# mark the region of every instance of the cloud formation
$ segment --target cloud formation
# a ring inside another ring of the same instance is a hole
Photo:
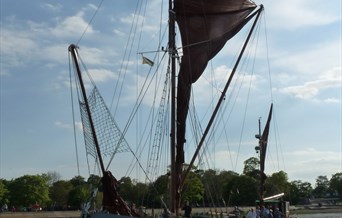
[[[301,85],[287,87],[280,90],[281,92],[290,94],[297,98],[304,99],[312,99],[317,96],[319,95],[319,93],[326,89],[336,88],[340,88],[342,84],[341,79],[341,67],[337,68],[335,68],[329,71],[323,72],[316,80],[308,81]],[[329,102],[336,102],[336,98],[333,97],[335,96],[331,96],[328,101]]]

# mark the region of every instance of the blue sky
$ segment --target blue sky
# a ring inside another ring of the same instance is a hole
[[[38,174],[54,171],[60,173],[63,179],[70,179],[77,174],[75,147],[73,138],[68,65],[68,45],[78,41],[101,1],[37,1],[1,0],[1,33],[0,87],[1,91],[0,114],[1,118],[0,177],[7,179],[16,178],[25,174]],[[313,183],[318,175],[326,175],[329,179],[333,173],[342,172],[341,99],[342,92],[341,69],[341,10],[342,6],[340,0],[331,0],[328,4],[323,1],[311,0],[296,0],[282,1],[260,0],[254,2],[265,5],[265,20],[267,27],[267,48],[264,40],[260,49],[263,57],[268,55],[272,80],[272,91],[275,108],[276,123],[279,132],[281,145],[275,153],[270,149],[272,163],[266,170],[268,174],[280,170],[286,170],[290,181],[299,179]],[[97,14],[79,44],[85,62],[94,74],[95,79],[106,101],[110,101],[127,37],[137,0],[123,1],[104,1]],[[215,151],[216,167],[223,170],[235,170],[241,174],[244,160],[255,155],[253,145],[257,143],[252,135],[257,132],[257,120],[259,116],[266,117],[268,109],[267,100],[261,107],[259,99],[263,89],[254,89],[256,94],[249,104],[251,108],[246,119],[249,120],[246,143],[253,146],[241,148],[238,159],[234,158],[232,166],[226,163],[227,153],[222,150]],[[147,8],[150,12],[146,17],[144,33],[150,33],[142,48],[146,51],[156,38],[155,32],[159,27],[159,15],[157,1],[150,1]],[[217,77],[231,68],[224,63],[225,55],[232,56],[231,51],[227,48],[213,62]],[[82,138],[78,139],[82,175],[87,178],[85,157]],[[253,84],[268,88],[269,85],[257,71],[250,79],[257,81]],[[206,95],[205,80],[199,80],[194,88],[200,97]],[[267,61],[262,57],[260,68],[267,72]],[[131,96],[126,93],[123,105],[127,106]],[[281,165],[275,164],[279,153]],[[198,98],[199,104],[204,104],[202,98]],[[238,150],[232,145],[232,152]],[[237,135],[241,133],[233,131]],[[227,45],[233,44],[234,40]]]

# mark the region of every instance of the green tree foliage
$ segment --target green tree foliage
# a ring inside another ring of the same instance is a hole
[[[60,180],[61,181],[54,182],[52,186],[51,186],[49,190],[50,194],[51,204],[51,209],[56,210],[62,209],[66,209],[68,206],[68,201],[69,195],[73,187],[72,183],[70,181],[66,181]]]
[[[101,182],[101,177],[97,175],[92,175],[94,174],[90,175],[87,181],[88,185],[90,185],[92,187],[100,187],[102,185]]]
[[[68,209],[80,209],[82,204],[88,199],[90,195],[90,191],[88,186],[86,184],[82,184],[75,187],[69,192],[68,201]]]
[[[132,197],[131,201],[137,203],[135,204],[139,207],[140,206],[146,205],[146,198],[148,191],[148,185],[141,182],[137,182],[133,187],[132,193],[133,191],[134,195]]]
[[[310,198],[313,189],[310,183],[308,182],[303,182],[300,180],[295,180],[290,183],[290,203],[294,205],[303,202],[306,198]]]
[[[247,176],[251,177],[257,180],[259,180],[260,176],[260,171],[259,166],[260,168],[260,163],[259,159],[255,157],[252,157],[244,161],[244,165],[243,174]]]
[[[266,179],[265,186],[266,191],[265,192],[265,196],[270,196],[275,195],[281,193],[285,193],[285,196],[289,196],[290,190],[290,183],[288,182],[288,178],[287,173],[284,172],[284,171],[281,171],[274,173]]]
[[[253,178],[245,175],[240,175],[242,176],[234,176],[225,186],[225,199],[228,203],[228,205],[254,205],[255,201],[258,197],[257,189],[258,185],[257,181]]]
[[[342,196],[342,172],[338,172],[340,173],[333,174],[331,179],[330,180],[330,189],[334,192],[339,194],[339,196]]]
[[[212,169],[210,169],[203,172],[201,172],[201,176],[202,182],[204,186],[205,190],[204,195],[204,204],[206,205],[210,205],[212,201],[213,202],[218,202],[220,198],[221,196],[222,198],[222,193],[218,193],[221,191],[218,191],[219,187],[217,185],[217,180],[216,182],[217,176],[217,171]],[[211,193],[216,193],[214,194]]]
[[[228,198],[225,198],[225,185],[238,175],[236,172],[230,171],[221,171],[221,172],[214,170],[210,169],[205,171],[202,174],[202,182],[205,188],[204,199],[204,205],[206,205],[225,206],[227,202]]]
[[[318,176],[316,180],[316,185],[313,191],[314,198],[315,197],[325,197],[326,194],[328,190],[329,186],[329,181],[327,177],[328,176]]]
[[[72,190],[70,190],[68,197],[68,207],[73,209],[77,209],[81,208],[82,203],[87,202],[85,201],[89,198],[91,191],[91,190],[89,186],[86,182],[84,178],[81,176],[76,176],[70,180],[70,182],[72,185]]]
[[[169,195],[170,191],[169,190],[169,186],[170,182],[169,181],[170,179],[168,174],[166,174],[158,177],[154,183],[149,186],[148,196],[146,196],[146,199],[148,199],[148,202],[145,203],[147,203],[154,206],[161,207],[162,205],[161,198],[167,205],[170,201],[169,200]]]
[[[81,176],[77,176],[67,181],[60,180],[50,183],[54,180],[50,173],[41,175],[28,175],[9,181],[0,178],[0,204],[6,203],[10,206],[22,207],[27,207],[31,206],[37,202],[44,207],[47,206],[57,209],[79,209],[82,203],[86,202],[90,196],[90,192],[95,188],[99,188],[96,198],[92,203],[93,209],[100,209],[102,197],[100,177],[91,174],[87,181]],[[186,180],[184,186],[181,200],[183,204],[187,201],[205,206],[211,206],[254,205],[257,198],[258,200],[259,182],[254,173],[256,171],[257,163],[252,157],[245,162],[244,174],[240,175],[235,172],[230,171],[206,170],[207,171],[193,169]],[[315,189],[312,188],[310,183],[297,180],[290,183],[285,172],[281,171],[267,176],[265,187],[265,197],[285,192],[285,200],[289,199],[293,205],[299,203],[304,199],[312,196],[319,197],[325,197],[327,193],[338,194],[342,195],[342,172],[332,175],[330,182],[326,176],[317,176]],[[130,177],[124,177],[119,180],[118,191],[125,200],[135,203],[138,207],[143,206],[156,208],[163,207],[161,199],[167,204],[169,203],[169,174],[160,176],[154,183],[146,184],[132,180]]]
[[[45,180],[46,180],[49,187],[53,185],[53,184],[61,179],[61,175],[57,172],[50,171],[41,175]]]
[[[202,182],[200,178],[196,173],[192,172],[190,172],[188,177],[185,180],[183,189],[181,197],[181,201],[185,204],[185,202],[198,202],[202,200],[204,192],[204,187]]]
[[[133,197],[135,193],[133,191],[133,186],[134,186],[130,177],[123,177],[117,182],[119,183],[118,187],[118,191],[122,198],[126,200],[127,201],[132,201]]]
[[[26,175],[16,179],[10,183],[8,188],[10,192],[10,201],[11,205],[18,206],[29,207],[37,203],[43,207],[47,206],[50,200],[49,195],[49,190],[47,182],[42,176],[36,175]]]
[[[3,180],[0,180],[0,206],[5,205],[3,204],[8,204],[9,202],[8,196],[9,192],[9,191],[6,186],[5,184],[7,183]]]
[[[80,176],[77,176],[73,177],[70,181],[74,187],[81,186],[86,184],[84,177]]]

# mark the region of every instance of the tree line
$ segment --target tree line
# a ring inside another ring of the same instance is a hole
[[[93,207],[99,209],[102,199],[101,177],[92,174],[87,180],[80,176],[76,176],[70,180],[61,180],[58,172],[49,172],[41,175],[27,175],[11,180],[0,179],[0,205],[7,205],[11,208],[14,207],[20,210],[30,210],[33,206],[39,204],[44,210],[63,210],[80,209],[81,205],[87,200],[94,189],[98,188],[97,195],[93,203]],[[190,174],[185,182],[182,195],[182,203],[189,202],[194,206],[205,207],[222,207],[236,205],[254,205],[258,197],[260,171],[258,170],[259,162],[257,158],[251,157],[244,162],[245,166],[242,175],[232,171],[204,170],[192,169]],[[317,176],[315,187],[312,187],[311,183],[299,180],[289,181],[286,172],[280,171],[267,176],[264,196],[270,196],[281,193],[285,193],[283,199],[289,201],[293,205],[305,202],[305,199],[314,198],[319,198],[331,196],[342,198],[342,173],[340,172],[333,174],[330,180],[325,176]],[[160,208],[169,203],[169,174],[165,174],[157,178],[156,181],[149,183],[144,183],[134,180],[129,177],[123,177],[119,179],[118,192],[126,201],[133,203],[138,206],[142,206],[150,208]]]

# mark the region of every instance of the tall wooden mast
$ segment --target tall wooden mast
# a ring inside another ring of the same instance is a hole
[[[87,97],[86,92],[84,85],[80,68],[78,60],[77,47],[76,45],[72,44],[71,44],[68,49],[71,54],[77,73],[78,79],[80,84],[82,97],[85,105],[87,114],[89,119],[90,126],[94,141],[97,153],[98,158],[100,165],[103,176],[104,175],[106,170],[105,169],[102,158],[100,148],[97,137],[94,124],[93,121],[91,112]]]
[[[176,114],[175,116],[176,108],[176,68],[176,57],[175,34],[175,13],[173,9],[173,1],[169,0],[169,39],[168,50],[170,58],[171,64],[171,131],[170,135],[171,167],[171,185],[170,192],[170,208],[172,213],[178,215],[178,210],[179,200],[177,200],[177,193],[178,187],[177,189],[178,177],[176,171],[176,165],[175,161],[176,157],[176,145],[175,141],[176,131]]]
[[[259,139],[259,145],[255,147],[256,152],[259,153],[259,163],[260,167],[259,172],[260,179],[259,188],[259,202],[261,206],[263,204],[263,200],[264,186],[262,179],[263,181],[263,172],[261,168],[261,156],[264,155],[262,149],[261,150],[262,145],[261,136],[261,117],[259,117],[258,122],[258,129],[259,131],[257,135],[254,136],[258,139]]]

